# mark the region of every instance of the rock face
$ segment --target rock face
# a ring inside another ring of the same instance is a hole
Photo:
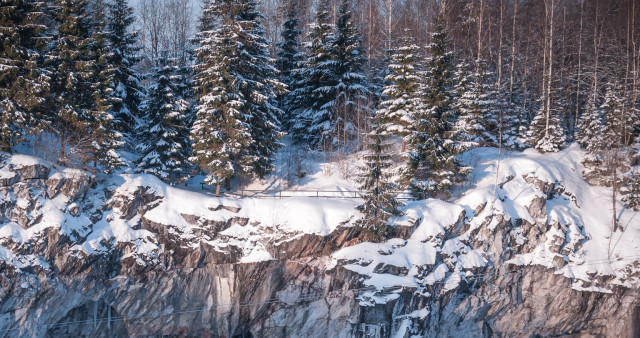
[[[441,232],[411,237],[421,219],[394,229],[396,236],[385,249],[374,254],[387,257],[417,242],[432,243],[437,250],[433,261],[415,267],[392,262],[374,263],[373,254],[358,260],[336,259],[335,251],[359,243],[358,230],[344,223],[326,236],[304,233],[290,233],[264,226],[242,215],[239,206],[220,206],[210,209],[214,214],[223,212],[229,217],[217,219],[183,212],[179,223],[145,216],[167,199],[157,188],[139,185],[123,193],[111,182],[96,182],[90,174],[41,163],[15,166],[5,162],[0,180],[2,222],[16,233],[0,238],[0,336],[89,336],[93,337],[167,335],[171,336],[280,337],[331,337],[568,336],[637,337],[640,333],[640,302],[635,289],[613,285],[610,293],[579,291],[572,288],[572,280],[554,272],[565,264],[564,257],[577,250],[583,242],[565,233],[573,230],[545,221],[547,201],[566,192],[556,184],[530,181],[541,193],[527,206],[531,219],[508,219],[500,215],[486,216],[487,206],[478,206],[472,216],[462,209]],[[541,243],[548,243],[555,267],[512,264],[514,256],[531,252]],[[357,269],[369,269],[378,277],[416,279],[417,285],[375,288],[365,282],[371,277]],[[130,225],[138,238],[112,241],[103,231],[105,224]],[[464,277],[453,284],[444,279],[428,282],[428,276],[441,270],[450,278],[456,270]],[[480,251],[483,263],[471,266],[460,263],[461,256]],[[271,259],[247,262],[247,252],[261,248]],[[605,285],[604,277],[594,277],[594,285]],[[238,241],[239,231],[247,231],[246,240]],[[453,242],[457,248],[444,249]]]

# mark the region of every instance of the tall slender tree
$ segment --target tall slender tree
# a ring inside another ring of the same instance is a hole
[[[291,131],[296,140],[315,146],[320,145],[323,141],[330,137],[332,116],[333,102],[334,97],[331,96],[330,89],[335,87],[337,80],[333,75],[331,68],[332,64],[330,47],[334,38],[332,32],[333,28],[329,21],[330,18],[328,0],[323,0],[317,5],[315,22],[309,36],[310,41],[306,45],[308,57],[306,61],[301,63],[298,71],[300,77],[290,95],[293,99],[290,106],[294,116]]]
[[[402,204],[396,199],[395,192],[397,189],[397,185],[391,181],[390,169],[393,164],[389,150],[392,144],[388,140],[390,135],[383,129],[378,126],[375,126],[369,136],[368,150],[364,156],[364,163],[359,169],[357,180],[359,184],[359,190],[364,191],[364,203],[356,208],[363,214],[363,217],[356,222],[358,226],[364,234],[365,239],[370,241],[379,242],[386,238],[387,234],[387,224],[390,217],[402,214],[398,207]]]
[[[299,21],[294,1],[288,0],[285,9],[286,13],[286,17],[281,34],[282,41],[278,43],[278,50],[277,54],[278,58],[275,64],[280,73],[280,81],[287,86],[290,91],[295,87],[295,83],[300,80],[296,70],[303,59],[303,54],[300,50],[300,45],[299,38],[302,32],[299,28]],[[280,100],[280,106],[284,112],[282,120],[284,127],[288,129],[291,124],[292,117],[290,113],[292,108],[290,101],[295,99],[288,95],[281,95]]]
[[[453,112],[451,100],[454,68],[452,62],[452,53],[448,48],[449,42],[446,31],[443,25],[437,24],[434,30],[424,73],[425,81],[421,89],[424,105],[412,119],[414,124],[414,131],[409,137],[409,155],[408,162],[403,174],[404,180],[416,198],[423,198],[434,195],[448,196],[452,180],[457,173],[456,152],[456,144],[453,139],[454,134],[453,125],[455,116]]]
[[[384,99],[380,104],[376,113],[379,117],[380,123],[380,128],[392,135],[398,136],[402,138],[402,143],[401,152],[405,152],[405,138],[410,135],[413,128],[413,117],[418,115],[421,108],[422,110],[422,103],[419,93],[421,79],[418,74],[419,70],[418,64],[419,52],[419,47],[413,43],[413,39],[406,35],[398,49],[391,57],[391,60],[388,66],[389,73],[385,78],[388,85],[383,88],[382,93]]]
[[[457,94],[454,106],[457,111],[458,117],[455,128],[458,140],[467,147],[484,146],[494,146],[498,144],[498,122],[497,110],[500,109],[498,102],[495,97],[495,93],[492,87],[493,82],[484,61],[477,61],[477,69],[470,77],[464,76],[464,69],[458,69],[459,74],[456,76],[459,82],[456,86],[456,90]]]
[[[190,103],[183,96],[180,86],[186,80],[181,76],[180,67],[170,60],[159,60],[160,65],[154,69],[152,83],[149,92],[149,99],[144,105],[145,115],[149,117],[149,122],[144,128],[144,141],[142,151],[143,155],[138,165],[144,172],[153,174],[173,185],[183,182],[187,177],[186,172],[189,167],[187,152],[188,148],[188,129],[186,125]]]
[[[108,31],[112,55],[109,61],[115,69],[113,85],[113,101],[112,105],[113,119],[116,130],[122,133],[127,138],[135,137],[136,131],[136,120],[141,117],[139,109],[144,95],[144,88],[141,83],[139,73],[135,69],[135,65],[139,60],[138,36],[136,31],[132,30],[132,26],[135,20],[132,7],[128,5],[127,0],[113,0],[109,6]]]
[[[52,130],[58,138],[60,145],[58,159],[59,163],[68,164],[72,161],[77,162],[83,162],[87,160],[87,151],[90,147],[92,141],[87,130],[92,117],[93,99],[92,71],[91,34],[91,21],[87,12],[88,0],[56,0],[56,21],[60,23],[55,45],[48,57],[50,66],[52,92],[54,100],[49,108],[53,113]]]
[[[113,54],[107,40],[107,36],[105,32],[106,22],[106,8],[103,0],[96,0],[93,10],[92,33],[90,46],[91,58],[90,64],[91,68],[90,82],[92,90],[93,105],[88,123],[90,138],[92,139],[91,146],[94,173],[96,172],[100,163],[105,172],[110,173],[125,164],[116,151],[123,145],[121,134],[114,129],[112,110],[114,99],[113,85],[115,73],[115,69],[110,62]]]
[[[341,143],[346,144],[349,140],[349,132],[358,133],[360,125],[358,121],[364,120],[369,114],[368,100],[371,95],[367,78],[364,73],[363,67],[366,62],[365,53],[361,46],[361,39],[353,21],[350,0],[342,0],[338,13],[335,34],[331,47],[331,52],[333,65],[331,69],[337,82],[334,88],[327,88],[333,101],[332,106],[333,113],[332,132]]]
[[[198,38],[200,46],[197,50],[196,78],[198,101],[196,120],[193,125],[190,137],[192,141],[193,155],[190,160],[206,173],[205,183],[216,186],[216,196],[220,194],[221,185],[239,173],[249,173],[252,168],[252,160],[247,151],[253,141],[248,116],[243,112],[246,101],[239,93],[239,85],[233,71],[232,60],[239,48],[233,26],[235,22],[233,0],[219,1],[210,0],[203,10]],[[217,27],[214,26],[217,20],[221,24]]]
[[[0,145],[0,151],[11,152],[22,139],[27,131],[36,133],[42,130],[40,121],[42,117],[37,115],[38,107],[43,103],[42,98],[48,89],[48,79],[41,69],[43,60],[42,55],[47,39],[44,35],[45,26],[40,23],[43,2],[28,0],[7,0],[0,3]]]
[[[249,117],[248,123],[253,140],[250,144],[249,152],[253,159],[252,164],[253,168],[252,173],[262,178],[273,170],[273,158],[277,150],[281,145],[278,140],[281,136],[280,123],[280,118],[283,114],[282,110],[277,107],[277,96],[284,92],[285,86],[277,78],[277,69],[273,66],[273,62],[268,53],[268,42],[264,36],[264,29],[261,23],[263,16],[257,11],[257,2],[253,0],[236,0],[234,7],[236,14],[233,27],[238,47],[232,61],[233,70],[240,93],[246,102],[241,112]]]

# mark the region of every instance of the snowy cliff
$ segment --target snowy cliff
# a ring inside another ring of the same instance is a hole
[[[462,155],[465,163],[474,168],[465,186],[460,187],[456,198],[449,202],[437,200],[411,201],[404,206],[405,215],[392,220],[392,239],[382,243],[361,243],[354,225],[358,200],[302,197],[272,198],[222,198],[166,185],[152,176],[127,174],[95,177],[84,171],[59,167],[25,155],[3,156],[0,165],[0,192],[2,216],[0,238],[0,336],[120,335],[275,336],[420,336],[563,335],[580,334],[632,336],[640,332],[640,303],[635,296],[640,285],[640,214],[617,206],[622,231],[611,233],[611,188],[591,186],[582,177],[582,152],[575,146],[561,152],[543,155],[531,150],[499,156],[496,149],[480,148]]]

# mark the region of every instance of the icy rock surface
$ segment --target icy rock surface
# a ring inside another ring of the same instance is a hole
[[[640,215],[619,207],[623,231],[611,234],[610,188],[590,186],[581,175],[582,152],[574,147],[556,154],[542,155],[530,150],[506,155],[498,162],[496,149],[478,149],[463,155],[463,160],[474,168],[468,183],[451,203],[433,199],[406,203],[404,216],[392,220],[394,237],[382,243],[361,243],[352,222],[358,217],[355,200],[294,197],[285,199],[218,198],[167,186],[152,176],[127,174],[95,177],[87,172],[59,167],[24,155],[3,156],[0,165],[0,336],[117,336],[156,335],[221,336],[247,335],[271,337],[416,336],[493,336],[572,335],[633,336],[639,334],[638,285]]]

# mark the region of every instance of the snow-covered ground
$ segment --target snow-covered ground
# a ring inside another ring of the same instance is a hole
[[[600,285],[597,277],[602,277],[610,283],[630,287],[638,287],[637,267],[640,260],[640,213],[625,209],[621,203],[617,203],[618,216],[622,231],[612,233],[612,205],[611,188],[591,186],[583,178],[581,160],[584,154],[576,144],[558,153],[541,154],[532,149],[521,152],[506,152],[498,162],[498,150],[490,148],[475,149],[462,155],[463,162],[474,168],[470,176],[470,185],[462,190],[462,195],[449,203],[433,199],[408,203],[406,207],[406,216],[391,221],[396,224],[409,223],[420,219],[420,225],[408,240],[393,239],[381,244],[365,243],[343,249],[333,255],[335,262],[346,262],[349,269],[370,277],[363,282],[380,290],[399,286],[420,288],[437,283],[444,284],[444,289],[457,287],[462,279],[482,278],[473,271],[487,265],[487,253],[471,247],[470,242],[492,242],[491,233],[503,219],[512,220],[513,228],[509,230],[515,241],[512,247],[498,248],[504,250],[514,250],[519,246],[534,246],[528,252],[517,255],[506,263],[516,265],[540,265],[551,268],[574,281],[572,287],[578,290],[611,292],[607,285]],[[454,226],[463,210],[469,229],[455,237],[446,240],[446,231]],[[541,228],[537,242],[523,236],[522,220]],[[536,198],[545,201],[546,215],[531,214],[530,207]],[[409,272],[401,276],[375,271],[386,265],[404,268]],[[384,302],[372,292],[362,297]],[[434,266],[438,253],[445,257],[440,265]],[[422,266],[432,266],[429,273],[420,272]],[[544,190],[550,184],[554,192]],[[558,267],[558,259],[564,262]]]
[[[283,196],[315,196],[316,192],[320,192],[320,196],[345,197],[351,197],[354,191],[358,190],[355,181],[358,167],[362,162],[357,154],[344,155],[338,152],[331,155],[325,152],[314,150],[308,150],[304,147],[293,144],[289,137],[285,137],[282,141],[284,147],[277,152],[274,163],[274,172],[263,179],[233,179],[231,194],[240,194],[244,189],[245,195],[264,196],[276,196],[278,191],[283,191]],[[201,186],[204,177],[200,175],[190,178],[186,185],[186,189],[197,191],[202,191]],[[204,193],[212,194],[211,190]]]
[[[640,260],[640,214],[623,208],[621,202],[616,206],[623,231],[611,232],[611,188],[589,186],[581,175],[583,151],[574,145],[558,153],[542,155],[534,150],[503,153],[498,167],[498,150],[490,148],[479,148],[461,155],[461,161],[474,168],[467,183],[457,189],[453,201],[428,200],[407,202],[404,216],[392,220],[392,225],[417,226],[409,239],[394,238],[379,244],[363,243],[340,250],[331,256],[332,264],[342,264],[366,277],[363,283],[377,290],[410,287],[421,289],[437,283],[453,289],[466,279],[481,278],[484,270],[491,262],[491,234],[503,219],[512,220],[513,227],[507,230],[515,240],[513,247],[529,247],[509,260],[512,265],[543,265],[574,280],[573,287],[580,290],[609,292],[609,285],[600,285],[594,276],[608,276],[608,283],[636,287],[638,282],[635,272]],[[327,235],[340,226],[351,226],[359,216],[355,208],[361,201],[351,198],[315,198],[311,197],[261,198],[227,196],[218,198],[200,190],[201,177],[192,178],[186,185],[172,187],[149,175],[131,173],[127,170],[117,175],[99,177],[99,185],[88,192],[83,203],[101,208],[104,203],[112,205],[93,226],[86,213],[73,216],[71,210],[78,205],[62,194],[51,198],[37,197],[38,209],[45,217],[27,229],[10,220],[0,226],[0,258],[19,269],[31,265],[49,266],[44,259],[35,255],[18,255],[8,247],[24,247],[41,240],[39,236],[46,228],[53,228],[75,240],[70,249],[73,255],[84,256],[106,252],[117,244],[133,244],[128,254],[142,264],[157,255],[161,248],[154,233],[140,228],[140,216],[127,219],[119,208],[118,199],[134,198],[141,189],[160,198],[143,217],[150,222],[167,225],[167,231],[183,239],[192,247],[204,242],[221,251],[231,245],[242,248],[241,263],[274,259],[264,244],[287,241],[305,234]],[[358,161],[356,154],[329,164],[320,154],[303,154],[300,167],[307,175],[291,179],[290,173],[299,171],[296,164],[288,165],[293,146],[288,144],[278,155],[277,171],[270,177],[244,185],[244,189],[270,191],[281,189],[354,191],[356,187],[353,181]],[[204,231],[210,221],[230,222],[236,222],[212,238]],[[25,155],[16,155],[8,159],[14,167],[44,162]],[[394,295],[371,293],[362,295],[362,302],[383,302]],[[53,168],[50,176],[79,175],[80,171],[57,169],[50,163],[43,164]],[[529,208],[536,199],[545,201],[546,215],[537,214]],[[539,236],[528,236],[523,221],[539,228]],[[5,160],[0,178],[9,178],[12,174]],[[3,196],[20,206],[20,196]],[[113,193],[107,198],[104,192],[105,187]],[[250,219],[245,225],[234,219]],[[544,190],[550,185],[554,192]]]

